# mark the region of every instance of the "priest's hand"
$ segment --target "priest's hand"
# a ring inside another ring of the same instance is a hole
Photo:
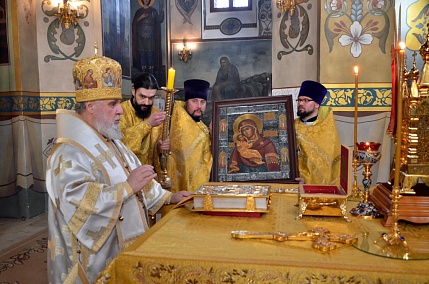
[[[158,143],[159,149],[165,151],[169,151],[170,149],[170,139],[167,139],[163,141],[161,140],[159,140]]]
[[[143,165],[139,167],[133,170],[128,177],[127,181],[131,187],[134,193],[136,193],[139,191],[153,179],[157,176],[152,165]]]
[[[298,181],[299,184],[305,184],[305,179],[300,177],[295,178],[295,181]]]
[[[147,121],[151,127],[159,126],[160,125],[165,121],[166,113],[162,111],[158,111],[151,114]]]
[[[192,194],[191,192],[185,191],[180,191],[178,192],[173,194],[171,197],[170,203],[175,204],[179,203],[181,201]]]

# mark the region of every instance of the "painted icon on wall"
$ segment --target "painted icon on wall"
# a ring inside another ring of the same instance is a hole
[[[136,7],[136,2],[139,4],[135,10],[131,9],[131,28],[132,69],[132,73],[148,72],[154,75],[160,85],[161,86],[165,86],[165,67],[162,58],[163,50],[162,45],[164,36],[161,34],[165,33],[163,26],[165,23],[165,13],[163,0],[131,0],[133,5],[132,8]]]
[[[111,58],[117,61],[122,67],[122,76],[127,78],[131,77],[130,36],[129,38],[131,22],[129,22],[130,12],[130,4],[129,0],[124,0],[120,2],[108,0],[102,0],[101,4],[102,14],[103,49],[103,55]]]

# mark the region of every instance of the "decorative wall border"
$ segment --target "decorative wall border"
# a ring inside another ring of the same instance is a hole
[[[358,111],[390,111],[392,102],[392,90],[391,83],[363,83],[358,85]],[[355,103],[355,84],[323,84],[328,89],[328,93],[322,105],[327,105],[333,107],[335,111],[354,111]]]
[[[29,93],[23,94],[15,92],[7,92],[5,93],[0,93],[0,116],[7,115],[48,115],[55,114],[56,109],[74,109],[75,103],[75,93]],[[359,99],[358,104],[359,111],[390,111],[392,102],[392,92],[390,83],[363,83],[358,86]],[[355,89],[355,84],[323,84],[328,89],[328,93],[322,104],[331,106],[336,111],[354,111],[355,99],[354,95]]]
[[[74,109],[75,101],[75,93],[29,93],[23,94],[14,92],[12,93],[0,93],[0,115],[23,115],[21,114],[30,115],[44,115],[55,114],[56,109]]]

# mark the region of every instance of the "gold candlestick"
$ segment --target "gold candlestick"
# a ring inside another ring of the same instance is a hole
[[[171,113],[172,107],[174,103],[174,93],[179,90],[167,88],[161,88],[165,91],[166,95],[165,102],[165,106],[166,118],[163,123],[162,142],[169,138],[169,132],[171,117]],[[161,172],[160,183],[163,188],[169,190],[172,188],[172,184],[171,180],[168,176],[168,157],[171,151],[162,149],[160,157],[160,165],[162,173]]]
[[[399,87],[397,102],[397,114],[396,137],[395,160],[394,183],[390,197],[392,200],[391,210],[393,219],[393,223],[391,231],[389,234],[383,234],[375,243],[381,250],[383,254],[391,257],[402,258],[408,258],[409,250],[407,243],[404,238],[400,233],[398,224],[399,216],[398,205],[399,207],[399,199],[401,198],[400,191],[401,190],[400,183],[401,154],[402,126],[402,108],[403,88],[402,86],[404,78],[403,73],[405,44],[401,41],[400,45],[399,56],[399,81],[398,79]]]
[[[359,70],[358,66],[354,66],[355,78],[355,100],[354,121],[354,142],[353,163],[352,162],[353,169],[353,186],[352,191],[350,197],[353,198],[359,198],[360,196],[360,192],[357,183],[357,168],[359,164],[356,157],[357,155],[357,134],[358,112],[358,82]]]
[[[399,183],[401,168],[402,120],[402,101],[404,96],[403,92],[404,74],[403,70],[404,62],[405,44],[402,42],[399,43],[400,48],[399,53],[399,91],[397,103],[396,135],[395,162],[395,172],[392,193],[390,197],[392,200],[392,204],[390,209],[392,213],[393,221],[392,229],[390,234],[385,234],[378,240],[376,242],[382,249],[390,255],[396,255],[403,256],[409,253],[409,249],[407,243],[399,230],[398,222],[399,218],[399,213],[398,209],[401,189]]]

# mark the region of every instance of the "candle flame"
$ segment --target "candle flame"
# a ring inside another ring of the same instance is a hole
[[[406,46],[404,42],[400,42],[399,45],[400,49],[403,50],[404,50]]]
[[[354,66],[354,71],[356,75],[359,74],[359,70],[358,66]]]

